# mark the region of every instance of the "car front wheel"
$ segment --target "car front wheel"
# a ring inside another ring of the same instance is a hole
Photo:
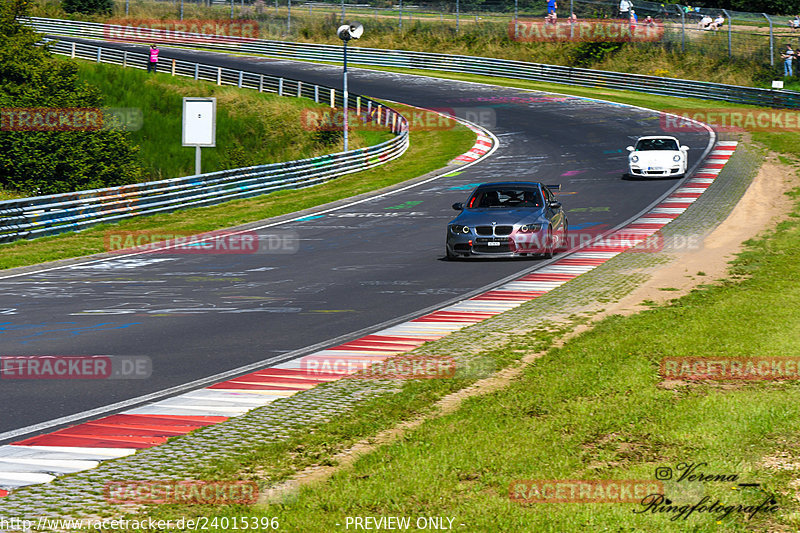
[[[541,254],[544,259],[551,259],[554,255],[554,250],[556,245],[554,241],[555,237],[552,227],[548,227],[547,233],[545,239],[546,246],[544,252]]]

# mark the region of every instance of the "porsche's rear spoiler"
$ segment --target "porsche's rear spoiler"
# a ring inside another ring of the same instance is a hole
[[[548,189],[555,190],[561,190],[561,184],[546,184],[546,186]]]

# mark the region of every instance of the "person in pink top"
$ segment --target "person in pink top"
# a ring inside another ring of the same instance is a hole
[[[147,69],[148,73],[152,71],[154,73],[156,72],[158,61],[159,50],[155,43],[150,45],[148,66]]]

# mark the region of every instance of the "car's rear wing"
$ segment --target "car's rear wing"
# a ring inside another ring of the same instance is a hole
[[[561,184],[546,184],[546,186],[548,189],[555,190],[561,190]]]

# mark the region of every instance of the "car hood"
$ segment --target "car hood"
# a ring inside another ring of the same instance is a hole
[[[646,151],[642,152],[634,151],[631,155],[637,155],[639,158],[638,164],[643,165],[657,165],[666,166],[675,163],[672,158],[676,155],[684,155],[679,151],[668,151]]]
[[[518,208],[514,209],[500,208],[484,208],[482,209],[466,209],[454,219],[450,223],[462,224],[471,226],[480,225],[491,225],[493,222],[499,225],[510,225],[522,223],[531,223],[541,218],[544,218],[544,208]]]

